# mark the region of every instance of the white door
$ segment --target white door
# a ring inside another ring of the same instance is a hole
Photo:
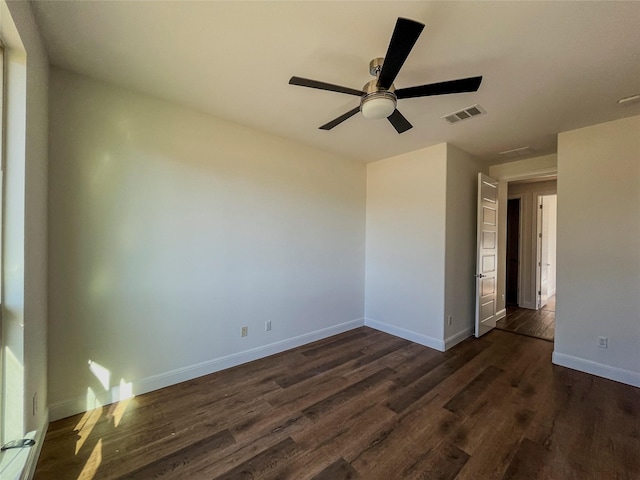
[[[545,215],[543,201],[543,197],[539,195],[538,200],[539,205],[538,212],[538,265],[538,297],[537,308],[540,309],[545,306],[547,302],[548,278],[548,240],[545,225]]]
[[[549,200],[552,196],[538,196],[538,227],[537,273],[537,292],[538,296],[537,309],[541,309],[546,305],[548,300],[550,276],[549,274],[550,260],[550,251],[551,243],[555,241],[552,234],[555,230],[551,224],[551,217],[555,217],[554,212],[550,211],[550,207]]]
[[[496,323],[497,255],[498,200],[498,182],[479,172],[478,179],[477,241],[476,297],[475,336],[479,337],[495,327]]]

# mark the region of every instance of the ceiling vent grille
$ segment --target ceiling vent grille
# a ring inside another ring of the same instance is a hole
[[[531,154],[535,151],[531,147],[527,146],[526,147],[522,147],[501,152],[499,152],[499,155],[510,158],[522,157]]]
[[[455,123],[487,113],[481,106],[477,105],[470,106],[456,112],[451,113],[441,117],[451,124]]]

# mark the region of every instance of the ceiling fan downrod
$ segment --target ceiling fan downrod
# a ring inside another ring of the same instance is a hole
[[[387,89],[378,86],[379,76],[383,66],[384,58],[374,58],[370,63],[369,68],[370,74],[376,78],[364,85],[363,90],[364,94],[361,99],[360,106],[360,110],[365,118],[374,119],[381,119],[389,117],[395,111],[397,103],[396,95],[392,92],[395,90],[393,84]]]

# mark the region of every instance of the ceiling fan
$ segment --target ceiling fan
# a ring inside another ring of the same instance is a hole
[[[411,124],[396,108],[397,100],[411,98],[478,91],[483,76],[472,77],[399,89],[395,89],[393,83],[401,68],[416,42],[424,27],[424,24],[405,18],[398,18],[385,57],[373,59],[370,63],[370,73],[377,78],[370,81],[360,90],[294,76],[290,79],[289,84],[347,94],[360,97],[360,105],[320,127],[323,130],[330,130],[351,117],[361,111],[364,117],[378,119],[387,118],[399,134],[412,128]]]

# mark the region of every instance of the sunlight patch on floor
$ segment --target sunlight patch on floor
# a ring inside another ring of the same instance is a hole
[[[113,417],[114,427],[118,427],[127,408],[131,401],[133,397],[130,397],[115,404],[113,410],[111,414]]]
[[[102,462],[102,439],[99,439],[96,444],[92,452],[83,469],[79,475],[77,480],[90,480],[94,478]]]
[[[91,433],[93,429],[101,417],[102,413],[102,409],[98,408],[87,412],[83,417],[84,423],[81,419],[75,430],[77,431],[78,439],[76,443],[75,453],[77,456],[82,447]]]

